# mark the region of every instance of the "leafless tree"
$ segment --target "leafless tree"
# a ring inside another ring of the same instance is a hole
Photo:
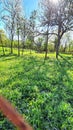
[[[58,42],[56,46],[56,57],[58,60],[59,51],[60,43],[61,39],[64,34],[65,33],[73,29],[73,0],[66,0],[68,1],[62,0],[58,0],[56,4],[52,1],[50,0],[41,0],[41,7],[42,11],[40,19],[41,18],[42,18],[41,23],[42,27],[44,27],[45,29],[43,30],[47,30],[46,29],[46,26],[49,25],[48,27],[49,27],[51,32],[52,28],[54,31],[51,33],[50,32],[48,33],[47,34],[55,34],[58,38]],[[56,30],[57,30],[56,33],[54,33],[55,31]]]
[[[40,0],[40,8],[41,6],[40,10],[39,14],[40,13],[39,15],[39,19],[41,24],[40,25],[41,29],[40,34],[42,34],[45,38],[46,39],[45,42],[45,60],[47,58],[48,50],[48,41],[51,34],[55,34],[56,33],[52,32],[54,24],[56,23],[54,23],[55,19],[55,15],[56,9],[54,7],[53,2],[52,4],[50,0]]]
[[[11,41],[11,55],[13,52],[13,43],[14,37],[16,34],[15,35],[16,32],[16,28],[18,31],[17,27],[18,29],[18,24],[19,20],[17,19],[19,19],[19,15],[21,11],[21,0],[13,0],[15,1],[11,0],[2,0],[4,11],[4,13],[2,17],[3,21],[5,24],[7,31],[8,29],[10,39]],[[16,23],[17,21],[17,25]],[[18,38],[19,39],[19,35]],[[17,41],[19,42],[19,40]]]
[[[56,48],[56,58],[58,59],[59,52],[60,42],[62,38],[63,35],[67,32],[73,29],[73,0],[71,1],[72,0],[64,1],[66,0],[62,0],[58,2],[57,10],[56,15],[56,25],[58,29],[58,34],[57,32],[58,36],[58,42]]]
[[[27,19],[24,17],[19,18],[21,19],[20,28],[20,32],[21,40],[22,52],[22,56],[24,51],[25,45],[25,41],[27,34]]]

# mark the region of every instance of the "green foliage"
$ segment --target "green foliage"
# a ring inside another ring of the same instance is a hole
[[[49,53],[50,52],[55,52],[54,45],[53,43],[49,43],[48,46]]]
[[[8,39],[4,31],[5,30],[0,30],[0,45],[1,47],[3,42],[3,46],[7,46],[7,43]],[[1,42],[2,40],[2,44]]]
[[[10,100],[17,109],[27,120],[33,126],[35,130],[73,130],[73,57],[69,56],[70,57],[65,56],[65,59],[61,59],[57,61],[57,60],[53,58],[49,58],[48,60],[44,62],[43,54],[41,55],[35,55],[35,53],[34,53],[30,56],[29,54],[22,57],[12,56],[8,56],[0,57],[0,94],[4,95],[8,100]],[[0,129],[4,130],[8,129],[13,130],[17,129],[1,114],[0,115]]]
[[[31,49],[32,47],[32,41],[29,39],[26,40],[26,46],[25,44],[26,48]]]

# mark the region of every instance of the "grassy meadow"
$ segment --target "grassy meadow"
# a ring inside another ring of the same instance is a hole
[[[44,54],[34,53],[33,51],[31,55],[29,50],[25,51],[23,56],[17,57],[15,49],[15,55],[8,55],[8,53],[9,49],[6,49],[6,55],[4,56],[0,55],[0,95],[2,95],[8,99],[26,119],[29,123],[33,126],[34,130],[73,130],[73,56],[69,55],[66,55],[62,54],[63,58],[61,56],[58,61],[55,58],[55,54],[48,54],[48,58],[45,62],[44,59]],[[4,117],[2,113],[0,113],[0,130],[15,130],[18,128],[16,128]]]

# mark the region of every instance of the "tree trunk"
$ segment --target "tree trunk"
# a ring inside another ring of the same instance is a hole
[[[58,59],[59,52],[59,48],[60,42],[59,40],[56,47],[56,59]]]
[[[20,56],[20,47],[19,42],[20,44],[19,37],[19,17],[17,17],[17,30],[18,42],[18,56]]]
[[[13,54],[13,38],[12,36],[11,45],[11,54]]]
[[[19,28],[18,30],[18,56],[20,56],[20,51],[19,40]]]
[[[48,28],[47,30],[46,41],[45,52],[45,61],[47,59],[48,49]]]
[[[12,24],[11,35],[11,54],[13,54],[13,44],[14,34],[13,30],[14,32],[14,20]]]
[[[58,59],[59,51],[60,43],[61,35],[60,37],[61,31],[61,24],[59,24],[58,29],[58,42],[56,46],[56,59]]]

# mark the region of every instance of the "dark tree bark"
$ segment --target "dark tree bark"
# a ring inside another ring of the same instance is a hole
[[[58,59],[59,52],[60,44],[61,36],[62,38],[61,29],[62,25],[61,24],[61,18],[60,20],[61,17],[59,15],[58,27],[58,42],[56,46],[56,59]]]
[[[58,42],[56,48],[56,59],[58,59],[59,52],[60,42],[60,38],[58,38]]]
[[[10,33],[11,37],[11,54],[13,54],[13,47],[14,35],[14,29],[15,25],[14,21],[15,17],[15,13],[14,16],[12,18],[11,31],[11,35]]]
[[[47,28],[46,39],[45,50],[45,61],[47,59],[48,49],[48,30]]]
[[[11,45],[11,54],[13,54],[13,36],[12,34]]]
[[[20,46],[19,43],[20,45],[19,36],[19,28],[18,30],[18,56],[20,56]]]

